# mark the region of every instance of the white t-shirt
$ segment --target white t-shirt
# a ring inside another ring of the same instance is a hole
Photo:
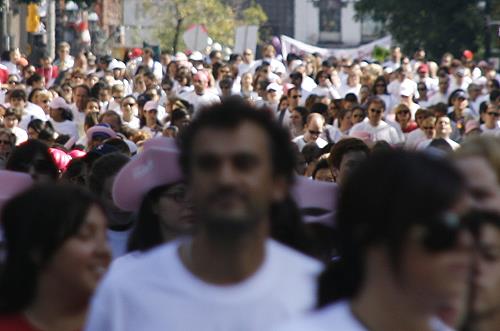
[[[350,135],[353,135],[353,133],[364,132],[368,132],[371,136],[371,140],[375,142],[378,141],[383,140],[391,144],[399,144],[403,142],[403,141],[395,128],[386,123],[387,122],[382,121],[375,127],[371,125],[369,121],[363,121],[353,126],[350,131]]]
[[[272,240],[267,240],[265,260],[259,270],[247,279],[235,285],[220,286],[207,283],[194,276],[181,261],[177,250],[182,240],[176,240],[145,253],[120,268],[112,268],[99,287],[92,303],[85,331],[135,331],[139,330],[156,331],[185,331],[190,330],[217,331],[262,331],[306,312],[314,308],[316,293],[316,279],[322,268],[320,263]]]
[[[62,122],[57,122],[52,119],[48,120],[50,121],[53,127],[56,132],[62,135],[68,135],[72,138],[74,138],[78,139],[79,135],[78,128],[76,123],[72,121],[66,120]]]
[[[178,97],[187,101],[194,106],[193,107],[194,114],[202,108],[202,107],[207,106],[220,102],[220,97],[217,95],[213,93],[209,92],[206,91],[203,95],[198,95],[195,91],[191,91],[191,92],[184,93],[180,95]]]
[[[494,128],[493,129],[489,129],[484,125],[486,124],[481,124],[480,127],[482,136],[483,135],[489,135],[496,136],[500,136],[500,128],[498,125]]]
[[[405,149],[412,150],[416,149],[417,145],[422,141],[427,139],[425,133],[422,129],[418,128],[418,129],[412,131],[407,135],[404,147]]]
[[[42,108],[37,105],[30,102],[27,102],[27,103],[24,109],[23,108],[23,113],[22,118],[18,125],[22,129],[27,131],[28,124],[34,119],[39,119],[43,121],[47,121],[48,118]]]
[[[301,152],[304,147],[307,143],[304,139],[304,135],[299,135],[291,141],[297,145],[300,152]],[[321,148],[325,147],[328,143],[327,141],[320,137],[318,137],[315,142],[318,147]]]
[[[273,331],[328,331],[332,330],[347,331],[369,331],[360,321],[356,319],[352,312],[348,301],[339,301],[316,312],[307,316],[301,317],[275,328],[270,329]],[[429,321],[432,330],[437,331],[453,331],[442,322],[436,318]]]

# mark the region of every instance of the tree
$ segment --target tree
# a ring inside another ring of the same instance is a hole
[[[446,1],[424,0],[361,0],[356,3],[358,18],[368,14],[375,20],[383,23],[396,41],[403,49],[405,53],[411,54],[417,49],[421,47],[425,49],[430,57],[437,58],[446,52],[450,52],[456,55],[461,54],[466,48],[476,52],[479,48],[485,24],[484,18],[478,6],[479,0],[458,0]]]
[[[156,33],[161,45],[163,48],[184,49],[185,47],[181,37],[182,33],[193,24],[202,24],[207,28],[209,36],[213,39],[225,45],[230,46],[234,45],[234,32],[237,26],[241,24],[255,24],[259,25],[266,21],[267,17],[260,6],[253,4],[246,8],[241,12],[242,18],[238,19],[236,13],[230,6],[223,3],[219,0],[144,0],[144,9],[150,15],[151,19],[158,23]]]

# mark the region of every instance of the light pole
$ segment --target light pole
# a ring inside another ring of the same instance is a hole
[[[1,5],[2,17],[2,28],[1,45],[3,50],[8,51],[10,50],[10,24],[9,20],[10,4],[10,0],[4,0],[2,6]]]

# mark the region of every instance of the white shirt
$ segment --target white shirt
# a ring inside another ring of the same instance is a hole
[[[24,130],[27,130],[28,124],[34,119],[39,119],[43,121],[47,121],[48,117],[47,116],[41,107],[37,105],[30,102],[28,102],[23,110],[23,115],[21,121],[20,121],[18,126]]]
[[[304,135],[299,135],[291,141],[297,145],[300,153],[307,143],[304,138]],[[321,148],[325,147],[328,143],[327,141],[320,137],[318,137],[315,142],[318,147]]]
[[[358,123],[352,127],[350,131],[350,135],[353,135],[353,133],[362,132],[368,132],[371,136],[371,140],[375,142],[378,141],[383,140],[391,144],[398,144],[403,142],[400,137],[396,129],[385,122],[381,121],[376,127],[372,126],[369,121],[365,121]]]
[[[490,129],[489,129],[484,125],[486,124],[481,124],[480,127],[482,136],[483,135],[487,135],[500,136],[500,128],[497,123],[496,128]]]
[[[193,275],[184,265],[180,259],[178,249],[183,240],[177,240],[152,250],[128,262],[120,268],[112,268],[99,287],[92,303],[86,327],[86,331],[135,331],[139,330],[156,331],[188,331],[192,330],[215,331],[262,331],[306,312],[314,307],[316,295],[316,279],[322,268],[320,263],[272,240],[266,242],[265,260],[259,269],[251,276],[238,284],[221,286],[207,283]]]
[[[50,121],[53,127],[56,132],[62,135],[68,135],[72,138],[74,138],[78,139],[79,135],[78,128],[76,123],[72,121],[66,120],[62,122],[57,122],[52,119],[48,120]]]
[[[194,114],[202,108],[220,102],[220,97],[213,93],[206,91],[203,95],[199,95],[194,91],[183,93],[178,97],[188,102],[193,105],[193,110]]]
[[[275,331],[328,331],[332,330],[347,331],[370,331],[353,315],[348,301],[339,301],[307,316],[298,318],[279,327],[270,330]],[[429,321],[432,330],[437,331],[453,331],[436,318]]]
[[[422,129],[419,128],[412,131],[407,135],[404,147],[405,149],[412,150],[416,149],[418,144],[423,141],[427,139],[425,133]]]

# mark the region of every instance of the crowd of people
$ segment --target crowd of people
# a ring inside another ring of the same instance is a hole
[[[29,63],[17,48],[3,54],[0,66],[0,324],[0,331],[240,330],[245,331],[339,330],[346,331],[434,330],[497,331],[500,327],[500,78],[492,62],[477,61],[468,49],[457,57],[447,52],[438,62],[428,59],[423,48],[406,57],[397,46],[385,62],[290,53],[283,59],[272,45],[264,45],[258,60],[249,48],[241,54],[225,55],[219,50],[155,54],[151,48],[132,48],[121,58],[84,52],[72,55],[69,43],[60,43],[55,60],[44,54],[39,63]]]

